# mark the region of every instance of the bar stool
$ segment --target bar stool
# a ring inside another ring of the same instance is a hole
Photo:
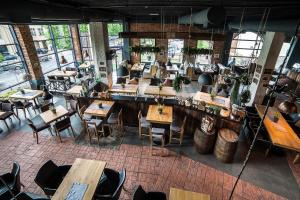
[[[113,112],[115,113],[111,113],[107,121],[107,123],[109,127],[110,134],[112,135],[112,130],[115,125],[117,130],[118,128],[118,131],[123,131],[123,122],[122,113],[122,109],[120,109],[119,113]]]
[[[142,112],[140,110],[138,114],[139,128],[139,136],[141,140],[142,136],[145,136],[150,138],[149,132],[150,124],[146,119],[147,118],[142,116]],[[148,129],[146,133],[141,132],[143,131],[143,127],[144,129]]]
[[[172,140],[176,140],[179,141],[180,145],[182,145],[183,138],[185,130],[185,126],[187,117],[185,116],[183,121],[181,125],[182,126],[177,125],[175,122],[171,124],[170,129],[170,137],[169,141],[171,144]]]

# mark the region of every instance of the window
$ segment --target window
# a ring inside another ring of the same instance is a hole
[[[109,41],[109,45],[110,49],[112,49],[116,51],[116,58],[114,58],[113,63],[113,69],[116,69],[118,64],[122,62],[123,57],[122,53],[123,47],[123,39],[121,38],[119,38],[119,32],[122,32],[123,30],[123,24],[121,23],[108,23],[107,25]]]
[[[155,53],[148,52],[150,53],[141,53],[141,62],[154,62],[155,60]],[[144,46],[155,47],[155,39],[145,38],[141,38],[140,41],[140,46]]]
[[[212,54],[208,54],[210,55],[197,55],[196,58],[196,63],[201,64],[199,65],[204,65],[211,64],[211,62]],[[213,41],[207,40],[198,40],[197,43],[197,48],[200,49],[208,49],[213,50]]]
[[[281,50],[277,59],[275,66],[275,70],[279,69],[280,65],[282,64],[284,59],[286,56],[288,50],[290,46],[290,43],[283,43],[282,48],[281,46]]]
[[[178,39],[169,39],[168,42],[168,56],[170,59],[172,63],[182,63],[183,56],[182,49],[184,46],[184,40]]]
[[[92,50],[90,34],[89,24],[79,24],[79,31],[80,41],[82,52],[84,62],[85,61],[92,61],[93,59]]]
[[[0,91],[2,91],[20,84],[27,82],[23,80],[23,76],[27,73],[27,67],[20,47],[14,31],[12,27],[8,25],[0,25],[0,81]]]
[[[233,39],[231,45],[229,60],[229,63],[234,63],[234,65],[243,66],[244,66],[250,63],[248,62],[255,62],[255,61],[258,57],[260,53],[263,43],[262,37],[258,35],[255,33],[249,32],[244,33],[236,34]]]
[[[42,69],[43,73],[45,74],[59,68],[66,66],[71,67],[75,67],[75,60],[73,47],[71,33],[68,25],[30,25],[30,30],[38,30],[39,35],[35,35],[31,31],[33,38],[34,44],[37,52]]]
[[[36,36],[36,32],[34,28],[30,28],[30,29],[32,36]]]

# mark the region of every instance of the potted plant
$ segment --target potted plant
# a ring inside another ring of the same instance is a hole
[[[211,99],[213,102],[214,98],[215,100],[216,94],[213,90],[210,94]]]
[[[52,105],[51,107],[50,105],[50,109],[55,115],[56,113],[56,109],[54,105]]]
[[[182,78],[180,75],[177,75],[174,80],[173,83],[173,87],[176,92],[179,92],[181,88],[181,84]]]
[[[125,87],[125,83],[123,82],[122,81],[121,85],[124,90]]]
[[[158,110],[159,114],[162,114],[163,112],[163,105],[162,104],[158,104]]]
[[[244,107],[246,103],[248,103],[251,99],[251,94],[250,90],[244,90],[240,95],[240,102],[241,102]]]
[[[103,108],[103,105],[101,101],[98,105],[99,108]]]
[[[160,83],[159,86],[159,90],[161,91],[163,87],[163,84]]]
[[[280,117],[280,113],[279,112],[275,112],[273,116],[273,117],[272,121],[276,123],[277,123]]]

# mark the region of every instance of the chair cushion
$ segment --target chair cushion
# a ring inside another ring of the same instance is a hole
[[[152,128],[151,130],[152,134],[156,134],[163,135],[165,133],[165,129],[163,128]]]
[[[141,117],[140,122],[141,127],[143,127],[147,128],[151,125],[150,124],[146,119],[145,117]]]
[[[93,127],[91,128],[96,127],[94,125],[95,123],[97,128],[98,127],[102,124],[102,120],[98,119],[89,119],[91,120],[87,120],[87,126],[89,127]]]
[[[0,116],[0,120],[4,120],[13,115],[13,113],[11,112],[6,112]]]
[[[118,114],[116,113],[111,113],[107,121],[108,124],[117,124],[118,122]]]
[[[36,127],[38,132],[50,127],[50,125],[43,122],[42,122],[38,124],[35,124]]]

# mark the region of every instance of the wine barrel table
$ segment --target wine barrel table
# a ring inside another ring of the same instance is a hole
[[[215,130],[214,130],[210,132],[205,132],[199,129],[196,129],[194,136],[194,141],[196,150],[201,154],[205,154],[211,152],[213,149],[215,142],[215,136],[216,138]]]
[[[217,159],[223,162],[227,163],[232,162],[237,148],[238,140],[238,135],[235,131],[225,128],[223,128],[219,130],[217,139],[214,150],[214,153]]]

